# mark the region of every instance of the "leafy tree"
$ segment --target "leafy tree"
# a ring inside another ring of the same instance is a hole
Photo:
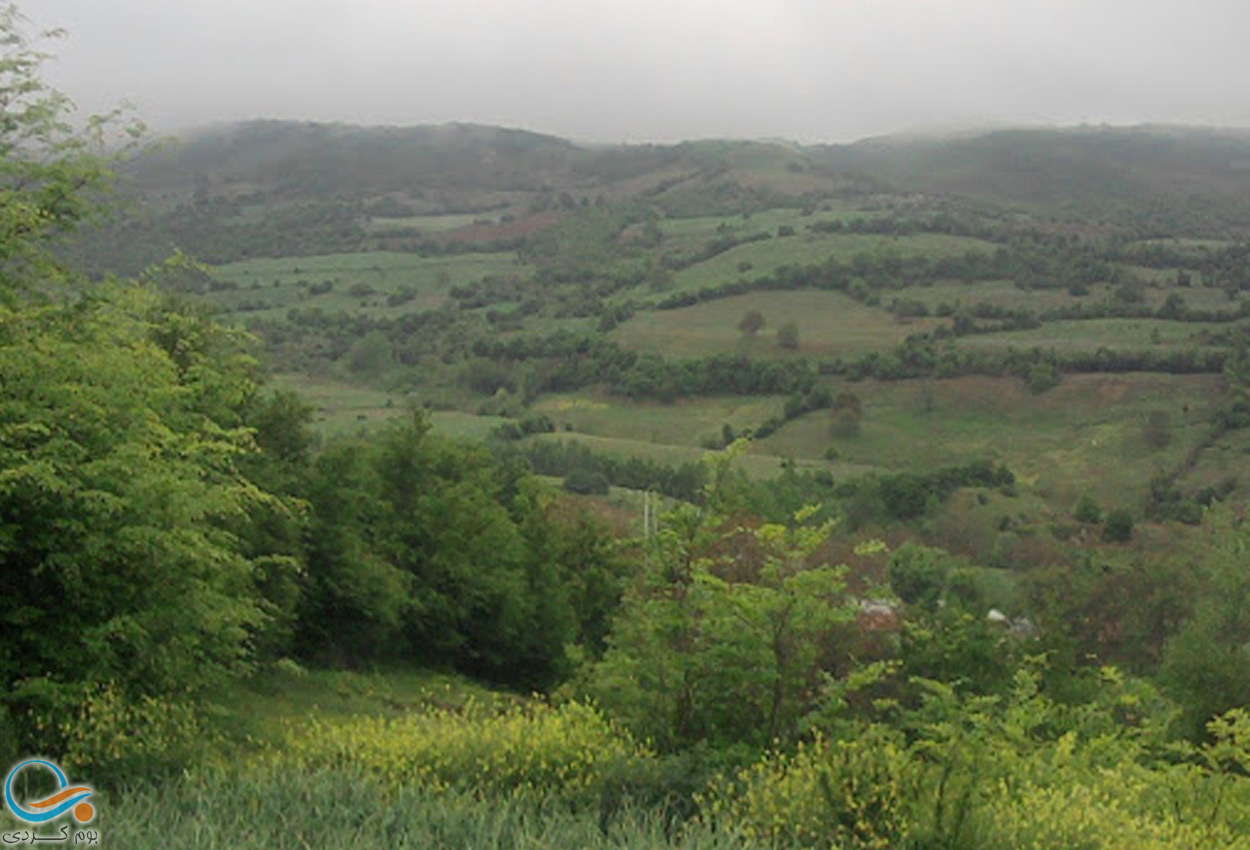
[[[304,657],[340,664],[355,664],[398,655],[403,621],[411,599],[411,576],[378,554],[377,529],[387,510],[378,494],[380,488],[367,444],[340,442],[321,454],[313,465],[304,494],[310,505],[304,573],[295,646]]]
[[[729,504],[715,482],[727,480],[731,453],[715,461],[705,507],[682,505],[667,515],[648,552],[649,567],[644,580],[628,591],[603,659],[588,672],[586,689],[632,729],[667,749],[702,741],[764,743],[776,737],[793,738],[800,717],[812,706],[819,689],[821,668],[829,662],[829,638],[854,615],[846,595],[842,568],[808,562],[830,531],[829,524],[811,525],[812,511],[801,511],[790,525],[764,525],[756,529],[734,528],[721,512]]]
[[[862,403],[859,397],[851,392],[842,392],[833,400],[831,428],[835,436],[846,438],[854,436],[858,434],[863,415]]]
[[[798,350],[800,346],[798,323],[794,321],[790,321],[779,326],[776,332],[776,345],[780,348],[788,350]]]
[[[374,331],[363,336],[354,343],[346,356],[346,365],[352,374],[368,378],[376,379],[394,365],[394,356],[391,344],[385,335],[379,331]]]
[[[1230,508],[1221,506],[1209,511],[1210,540],[1203,561],[1205,581],[1191,615],[1165,647],[1161,674],[1165,686],[1184,709],[1181,720],[1184,732],[1192,737],[1201,735],[1211,717],[1229,709],[1250,704],[1250,592],[1250,576],[1245,568],[1250,539],[1246,525]]]
[[[100,153],[116,129],[134,138],[142,129],[136,124],[122,125],[120,113],[88,117],[84,131],[76,131],[71,120],[73,107],[68,98],[45,83],[40,75],[42,65],[49,57],[38,44],[62,35],[58,30],[42,34],[33,41],[15,4],[0,6],[0,297],[11,300],[16,294],[46,293],[51,286],[65,282],[71,275],[49,249],[50,240],[75,230],[83,220],[100,212],[95,198],[107,188],[114,159]]]
[[[745,335],[749,337],[754,337],[758,331],[765,327],[766,320],[762,312],[758,310],[750,310],[744,314],[738,324],[738,329]]]
[[[953,567],[952,558],[942,550],[907,542],[892,554],[888,566],[888,577],[892,588],[899,598],[908,604],[930,610],[936,610],[946,588],[946,584]]]
[[[5,392],[0,404],[0,509],[5,517],[0,546],[4,565],[0,609],[7,641],[2,667],[8,681],[120,680],[142,690],[170,691],[210,683],[247,666],[249,632],[263,621],[253,587],[253,566],[220,525],[269,497],[241,475],[237,460],[251,448],[250,434],[237,422],[206,415],[199,393],[225,391],[229,382],[240,397],[250,393],[250,379],[203,364],[181,380],[176,366],[149,336],[147,318],[155,300],[140,291],[104,292],[77,305],[5,312],[0,367]]]
[[[108,284],[91,289],[49,249],[50,241],[93,213],[95,195],[105,188],[109,161],[90,152],[111,126],[108,118],[89,120],[86,135],[72,131],[68,101],[37,77],[44,56],[27,39],[15,8],[0,9],[0,326],[0,674],[8,685],[0,703],[23,719],[27,745],[50,749],[48,714],[81,700],[92,683],[114,682],[126,693],[195,693],[249,667],[252,646],[269,619],[256,579],[269,568],[244,551],[232,530],[274,497],[245,477],[242,460],[257,448],[244,416],[257,390],[255,366],[240,338],[178,305],[162,301],[144,287]]]

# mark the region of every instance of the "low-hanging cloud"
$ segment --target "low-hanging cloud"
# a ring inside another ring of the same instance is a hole
[[[63,26],[70,36],[51,47],[59,57],[49,70],[53,81],[88,111],[102,111],[124,99],[164,130],[239,118],[267,117],[393,124],[469,121],[516,126],[592,141],[642,141],[715,136],[842,140],[902,130],[994,123],[1177,123],[1250,125],[1250,103],[1241,90],[1250,70],[1250,55],[1239,42],[1250,26],[1250,5],[1230,0],[1143,3],[1126,0],[694,0],[259,0],[42,0],[22,10],[40,27]]]

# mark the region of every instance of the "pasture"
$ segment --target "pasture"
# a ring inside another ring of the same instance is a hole
[[[805,233],[796,228],[796,235],[772,238],[736,246],[709,259],[683,269],[675,274],[671,292],[692,291],[740,280],[770,275],[783,266],[798,266],[819,264],[833,258],[848,262],[857,254],[893,253],[902,256],[958,256],[970,250],[992,252],[994,247],[989,243],[970,238],[929,233],[907,236],[843,233]]]
[[[533,412],[547,415],[561,428],[567,424],[575,431],[598,436],[690,447],[701,447],[709,440],[719,438],[726,423],[736,432],[752,427],[781,412],[784,400],[778,397],[708,397],[684,399],[668,404],[657,402],[634,402],[611,395],[549,395],[532,406]]]
[[[1037,328],[972,335],[961,338],[960,345],[972,348],[1031,348],[1054,349],[1061,352],[1093,352],[1100,348],[1117,349],[1142,349],[1154,347],[1181,348],[1185,349],[1211,347],[1204,339],[1204,335],[1223,333],[1244,324],[1185,322],[1156,319],[1092,319],[1048,322]]]
[[[780,292],[754,292],[672,310],[641,312],[614,331],[613,338],[626,347],[680,357],[739,352],[769,358],[786,354],[775,345],[775,330],[788,322],[798,323],[800,354],[819,356],[850,355],[891,348],[902,342],[908,335],[937,328],[946,320],[929,319],[901,320],[883,309],[869,307],[841,293],[822,291],[788,291]],[[751,338],[737,328],[744,314],[755,309],[764,314],[767,325]]]
[[[599,436],[570,432],[535,435],[532,440],[565,440],[581,444],[598,454],[618,458],[636,457],[671,466],[700,461],[708,454],[706,450],[690,446],[653,443],[642,440]],[[738,460],[738,464],[748,476],[757,480],[772,478],[781,472],[786,457],[770,453],[762,446],[753,444],[748,452]],[[797,466],[801,469],[828,469],[837,477],[862,474],[870,470],[866,467],[850,464],[830,464],[824,461],[798,459]]]
[[[1086,491],[1105,504],[1137,508],[1145,498],[1150,478],[1179,467],[1192,447],[1203,441],[1219,398],[1219,379],[1213,376],[1176,376],[1149,372],[1118,375],[1069,375],[1054,390],[1035,396],[1018,379],[974,377],[925,381],[839,383],[835,391],[853,391],[863,402],[863,418],[856,436],[834,436],[827,411],[813,412],[791,422],[757,446],[760,452],[816,460],[833,446],[841,461],[896,471],[933,468],[983,456],[1006,463],[1018,476],[1021,491],[1036,494],[1050,504],[1067,509]],[[1147,434],[1148,417],[1157,412],[1167,417],[1166,445],[1152,445]]]
[[[279,374],[272,377],[271,382],[274,387],[299,393],[314,410],[313,429],[324,437],[352,435],[376,429],[394,416],[403,414],[412,402],[400,393],[393,393],[327,376],[312,376],[292,374]],[[447,436],[480,440],[497,426],[509,420],[501,417],[476,415],[454,410],[436,410],[428,412],[433,432]]]
[[[868,209],[847,199],[832,199],[822,202],[819,210],[806,214],[802,209],[791,207],[770,209],[753,213],[712,216],[696,216],[664,219],[657,223],[667,239],[677,241],[698,237],[702,239],[712,238],[724,230],[740,235],[763,233],[774,235],[779,227],[790,226],[798,233],[804,231],[813,223],[829,221],[844,221],[854,218],[869,218],[881,215],[880,211]]]
[[[303,257],[254,259],[209,268],[213,280],[231,287],[212,292],[207,297],[222,310],[265,319],[284,318],[289,308],[320,309],[328,313],[345,312],[379,317],[435,309],[442,305],[452,287],[477,281],[487,276],[524,276],[529,272],[513,252],[473,253],[429,258],[414,254],[394,252],[364,252]]]
[[[1006,309],[1027,309],[1035,312],[1072,306],[1083,303],[1095,303],[1106,298],[1111,288],[1103,284],[1091,287],[1089,295],[1082,298],[1073,296],[1065,289],[1021,289],[1007,279],[981,282],[941,281],[928,286],[914,286],[882,293],[882,302],[888,304],[894,299],[918,301],[933,311],[944,304],[957,308],[985,304]]]

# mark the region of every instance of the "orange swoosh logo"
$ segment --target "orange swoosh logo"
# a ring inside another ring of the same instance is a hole
[[[27,806],[38,809],[48,808],[54,806],[72,796],[84,792],[90,792],[91,788],[84,786],[79,786],[65,789],[54,796],[42,801],[26,803]]]

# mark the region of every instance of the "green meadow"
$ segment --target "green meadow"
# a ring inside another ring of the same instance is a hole
[[[366,252],[291,258],[248,260],[210,268],[213,279],[237,287],[211,293],[209,298],[222,310],[262,319],[284,318],[290,308],[323,310],[328,313],[343,312],[374,316],[389,316],[434,309],[442,305],[452,287],[474,282],[488,276],[524,276],[529,273],[514,253],[472,253],[441,257],[431,257],[395,252]],[[402,298],[403,302],[389,303],[388,298]]]
[[[816,265],[832,258],[847,261],[859,253],[894,253],[900,256],[957,256],[971,250],[990,252],[994,246],[980,240],[941,234],[920,234],[908,236],[888,236],[869,234],[799,232],[796,227],[796,234],[738,245],[711,258],[681,270],[674,275],[672,292],[691,291],[739,280],[767,276],[784,266]]]
[[[1006,463],[1017,475],[1021,490],[1036,493],[1046,502],[1067,509],[1086,491],[1108,504],[1135,506],[1145,497],[1149,479],[1181,465],[1190,450],[1205,439],[1218,398],[1218,383],[1215,377],[1133,373],[1122,375],[1070,375],[1050,392],[1035,396],[1019,379],[970,377],[942,380],[855,383],[839,386],[861,397],[864,413],[857,435],[834,436],[828,412],[810,413],[784,426],[758,446],[761,451],[815,460],[834,447],[839,460],[889,470],[928,469],[961,462],[970,457],[989,457]],[[1168,418],[1167,445],[1151,447],[1146,436],[1147,417],[1158,411]]]
[[[946,322],[938,319],[900,319],[880,308],[869,307],[841,293],[821,291],[788,291],[784,292],[753,292],[676,309],[640,312],[614,332],[613,338],[623,346],[680,357],[739,352],[764,357],[784,356],[787,352],[776,348],[775,330],[791,321],[798,326],[801,355],[849,355],[894,347],[912,334],[933,329]],[[766,326],[751,338],[737,328],[743,316],[754,309],[765,316]]]
[[[961,339],[959,345],[974,348],[1034,348],[1053,349],[1063,352],[1091,352],[1103,348],[1144,349],[1154,347],[1183,348],[1187,349],[1208,347],[1203,334],[1226,332],[1241,324],[1184,322],[1156,319],[1091,319],[1049,322],[1037,328],[970,335]]]

